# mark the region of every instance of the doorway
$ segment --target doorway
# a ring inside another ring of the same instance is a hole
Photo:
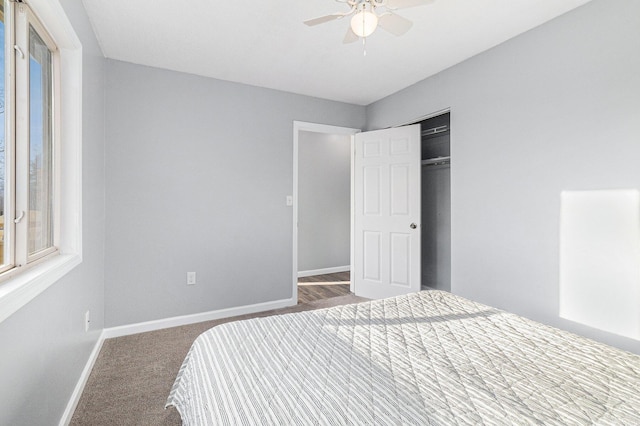
[[[308,296],[309,286],[315,286],[313,277],[332,277],[331,274],[348,275],[351,268],[351,238],[352,220],[351,216],[352,192],[352,136],[361,130],[342,127],[294,121],[294,128],[293,219],[293,278],[292,305],[299,301],[298,286],[299,279],[307,282],[302,296]],[[339,283],[331,278],[330,283],[316,284],[322,286],[344,284],[342,277]],[[338,287],[319,292],[330,297]]]
[[[350,271],[344,271],[335,273],[316,275],[298,278],[298,304],[304,304],[322,300],[350,295]]]
[[[421,121],[421,223],[422,227],[421,244],[421,280],[422,288],[451,291],[451,196],[450,173],[451,152],[450,147],[450,112],[439,115]]]
[[[450,146],[450,113],[447,109],[407,124],[420,124],[420,174],[419,178],[420,192],[420,225],[418,229],[420,233],[419,256],[420,273],[418,279],[413,281],[419,281],[418,289],[435,289],[451,291],[451,201],[450,168],[451,155]],[[298,255],[299,219],[298,215],[299,155],[300,136],[307,132],[313,132],[328,135],[349,135],[351,142],[351,176],[349,185],[351,195],[350,236],[351,240],[350,267],[350,292],[355,293],[354,261],[355,257],[355,194],[355,141],[353,136],[360,133],[359,129],[348,128],[301,122],[294,122],[294,176],[293,209],[293,280],[292,305],[298,301]],[[415,229],[414,222],[410,227]]]

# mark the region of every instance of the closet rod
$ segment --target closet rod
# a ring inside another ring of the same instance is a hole
[[[438,157],[424,160],[420,161],[423,166],[430,165],[440,165],[449,164],[450,162],[450,156],[446,156],[442,157]]]
[[[435,134],[445,132],[449,130],[447,125],[443,125],[437,127],[428,129],[421,131],[421,136],[426,136]]]

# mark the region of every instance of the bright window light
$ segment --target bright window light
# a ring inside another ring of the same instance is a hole
[[[636,190],[599,190],[595,191],[564,191],[561,195],[560,248],[560,317],[619,335],[640,340],[640,192]]]

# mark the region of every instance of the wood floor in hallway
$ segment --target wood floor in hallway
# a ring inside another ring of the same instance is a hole
[[[305,277],[298,278],[298,304],[307,303],[322,299],[326,299],[350,294],[350,271]]]

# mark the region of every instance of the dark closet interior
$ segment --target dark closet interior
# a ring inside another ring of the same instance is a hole
[[[451,232],[450,149],[450,112],[421,121],[421,158],[422,162],[421,179],[421,220],[422,224],[421,253],[422,287],[450,291],[451,287]]]

